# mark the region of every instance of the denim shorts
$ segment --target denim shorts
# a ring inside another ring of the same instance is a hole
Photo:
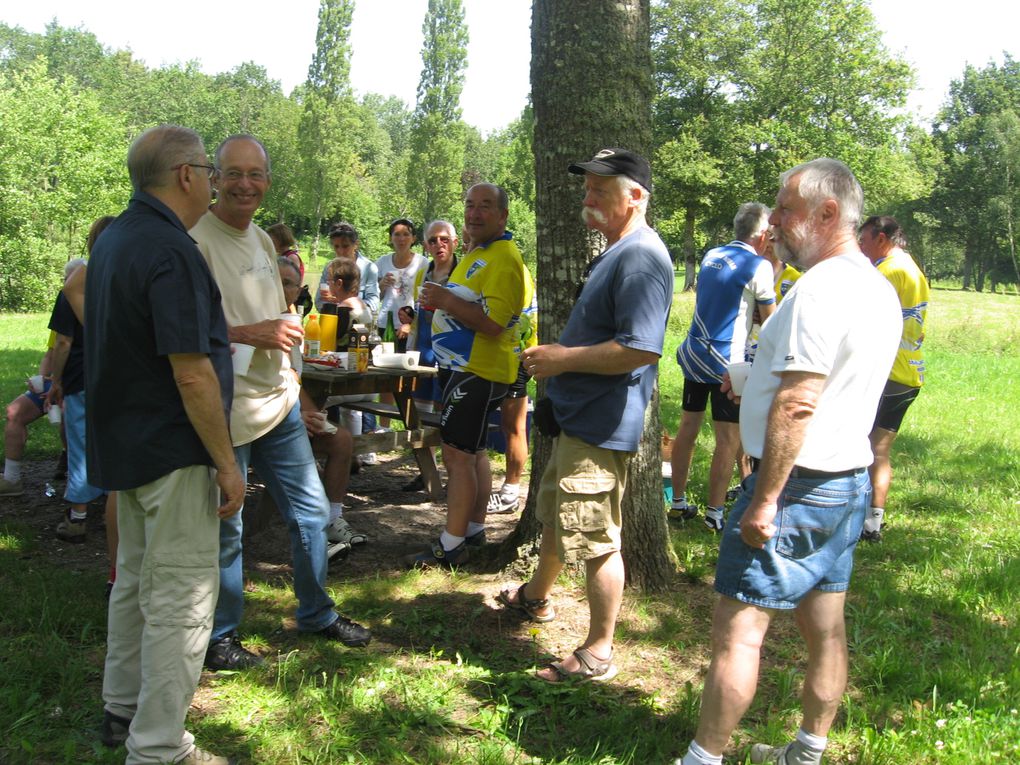
[[[867,470],[863,468],[852,474],[835,478],[790,478],[780,495],[778,512],[774,521],[777,531],[762,550],[744,544],[740,535],[739,522],[749,503],[758,474],[753,472],[744,482],[743,490],[728,518],[721,541],[715,584],[716,592],[745,603],[773,609],[793,609],[811,590],[842,592],[848,590],[853,564],[853,556],[871,497],[871,486]]]

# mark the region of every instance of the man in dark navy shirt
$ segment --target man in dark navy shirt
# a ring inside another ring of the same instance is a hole
[[[86,287],[86,379],[88,474],[92,484],[119,491],[117,580],[110,597],[102,740],[108,747],[127,743],[127,763],[169,762],[226,765],[229,761],[198,749],[183,723],[199,678],[218,591],[219,520],[240,510],[245,484],[234,458],[227,421],[232,397],[232,373],[226,327],[217,286],[188,231],[209,204],[211,167],[200,137],[189,128],[162,126],[145,131],[132,145],[127,159],[134,193],[129,206],[105,232],[93,250]]]

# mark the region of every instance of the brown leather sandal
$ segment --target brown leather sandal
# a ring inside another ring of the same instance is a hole
[[[515,591],[510,588],[502,590],[496,598],[501,604],[513,610],[521,611],[532,621],[539,623],[547,623],[553,621],[556,615],[552,609],[544,615],[538,613],[538,609],[545,609],[549,607],[549,599],[536,599],[530,600],[526,598],[524,592],[527,583],[524,583]],[[516,601],[510,598],[516,592]]]
[[[579,669],[573,671],[565,669],[563,662],[550,662],[546,666],[553,669],[557,674],[558,680],[553,682],[571,681],[580,682],[603,682],[614,678],[618,673],[618,669],[613,662],[613,655],[604,660],[597,657],[585,648],[578,648],[573,653],[580,665]]]

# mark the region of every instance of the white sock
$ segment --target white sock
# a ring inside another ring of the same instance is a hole
[[[452,535],[445,530],[441,534],[440,539],[440,543],[444,550],[448,553],[464,542],[465,537]]]
[[[688,506],[686,494],[685,493],[681,495],[680,494],[679,498],[675,497],[672,501],[672,509],[683,509]]]
[[[827,743],[827,738],[811,734],[800,728],[797,733],[796,738],[787,751],[786,757],[787,765],[819,765]]]
[[[12,482],[16,482],[21,480],[21,472],[22,462],[19,460],[15,460],[8,458],[5,461],[3,477],[6,480]]]
[[[520,491],[519,484],[509,484],[504,482],[500,492],[501,497],[507,501],[519,499]]]
[[[473,522],[469,522],[467,530],[467,536],[472,536],[477,533],[485,529],[485,524],[481,523]]]
[[[72,521],[81,521],[86,520],[87,516],[87,511],[77,511],[71,508],[69,516]]]
[[[884,508],[871,506],[868,510],[864,524],[864,531],[869,532],[876,532],[880,531],[884,514]]]
[[[344,505],[340,502],[330,502],[330,509],[329,522],[332,523],[343,516]]]
[[[706,752],[696,741],[692,740],[690,744],[687,752],[681,760],[681,765],[721,765],[722,761],[722,755],[712,755]]]

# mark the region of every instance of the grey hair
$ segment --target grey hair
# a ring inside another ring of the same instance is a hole
[[[616,181],[618,187],[621,192],[629,196],[632,189],[637,189],[641,192],[639,198],[635,201],[634,206],[640,214],[645,215],[651,194],[649,190],[629,177],[624,175],[612,176]]]
[[[277,262],[280,269],[287,267],[291,268],[300,280],[301,276],[299,267],[289,257],[279,256]]]
[[[165,124],[147,130],[137,137],[130,147],[127,158],[128,170],[133,189],[138,192],[165,185],[167,181],[165,173],[174,166],[192,162],[206,162],[205,147],[199,134],[192,129],[176,125]]]
[[[771,214],[770,208],[759,202],[747,202],[740,205],[733,221],[733,226],[735,239],[745,242],[754,238],[767,229],[768,225],[768,219]]]
[[[795,177],[799,177],[798,193],[812,211],[829,199],[834,200],[838,205],[841,227],[856,232],[863,210],[863,190],[849,167],[841,161],[829,158],[819,158],[799,165],[781,174],[780,179],[781,185],[785,186]]]
[[[440,227],[445,228],[451,234],[452,238],[457,239],[458,237],[456,227],[449,221],[442,219],[436,219],[427,224],[424,229],[424,237],[427,239],[433,228]]]
[[[86,260],[83,258],[73,258],[66,263],[64,267],[64,278],[65,280],[79,268],[86,266]]]
[[[240,133],[229,136],[222,141],[217,147],[214,154],[214,164],[217,171],[221,170],[221,160],[222,154],[225,148],[229,143],[240,140],[248,140],[253,142],[259,146],[266,160],[266,171],[267,175],[271,175],[271,163],[268,151],[262,141],[250,134],[244,133]]]

